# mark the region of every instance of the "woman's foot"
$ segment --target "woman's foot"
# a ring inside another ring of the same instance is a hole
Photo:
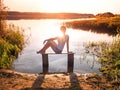
[[[38,53],[36,54],[45,54],[45,51],[41,50],[36,52]]]

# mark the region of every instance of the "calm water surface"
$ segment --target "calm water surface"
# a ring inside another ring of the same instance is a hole
[[[23,28],[24,28],[25,32],[26,38],[29,38],[29,42],[24,49],[22,53],[17,60],[14,61],[13,68],[16,71],[27,73],[42,73],[42,58],[40,54],[36,54],[36,50],[37,51],[43,47],[43,41],[48,38],[60,35],[59,27],[60,28],[62,22],[66,21],[68,20],[58,20],[46,19],[44,20],[16,20],[8,21],[8,23],[13,23]],[[89,42],[96,41],[111,41],[112,39],[112,37],[111,37],[106,34],[98,34],[90,32],[82,31],[84,30],[79,30],[71,29],[67,28],[67,34],[69,34],[70,38],[70,51],[72,51],[75,53],[74,60],[74,72],[81,73],[90,73],[94,72],[95,73],[99,73],[100,64],[98,62],[94,62],[94,57],[89,55],[87,55],[85,54],[84,45]],[[49,55],[49,72],[66,72],[67,70],[67,56],[65,55]],[[46,51],[48,52],[52,52],[51,48]],[[64,52],[66,52],[66,46],[63,51]]]

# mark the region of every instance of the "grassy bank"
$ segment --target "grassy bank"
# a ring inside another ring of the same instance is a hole
[[[94,20],[78,20],[80,21],[76,20],[78,21],[67,22],[65,23],[68,28],[81,29],[88,31],[91,31],[97,33],[106,33],[110,35],[116,35],[117,33],[118,28],[120,28],[120,16],[116,16],[112,17],[101,17],[97,18]]]
[[[17,58],[19,54],[22,50],[24,46],[25,42],[24,39],[24,35],[22,29],[16,26],[15,27],[12,23],[11,25],[7,24],[6,20],[7,12],[7,7],[5,7],[3,3],[2,4],[3,0],[0,0],[0,69],[3,68],[10,68],[12,64],[12,63],[15,59],[16,58]]]
[[[98,57],[98,60],[101,65],[100,71],[105,78],[106,78],[108,82],[110,82],[113,86],[118,87],[120,86],[120,38],[119,33],[117,37],[115,37],[115,38],[112,42],[106,43],[108,42],[92,42],[87,45],[86,46],[87,53],[89,53],[89,52]],[[119,89],[114,89],[117,90]],[[92,49],[92,53],[91,51]]]

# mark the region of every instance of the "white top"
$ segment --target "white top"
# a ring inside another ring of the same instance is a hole
[[[62,51],[66,42],[69,38],[69,37],[70,36],[66,35],[63,37],[58,37],[58,43],[57,48],[61,51]]]

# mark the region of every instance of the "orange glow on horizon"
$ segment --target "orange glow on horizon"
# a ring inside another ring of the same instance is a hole
[[[5,5],[9,7],[11,11],[15,11],[28,12],[47,12],[51,13],[56,12],[54,13],[59,12],[69,12],[84,13],[93,13],[94,15],[94,13],[98,14],[96,13],[111,12],[120,13],[120,9],[119,4],[120,6],[120,0],[4,0]]]

